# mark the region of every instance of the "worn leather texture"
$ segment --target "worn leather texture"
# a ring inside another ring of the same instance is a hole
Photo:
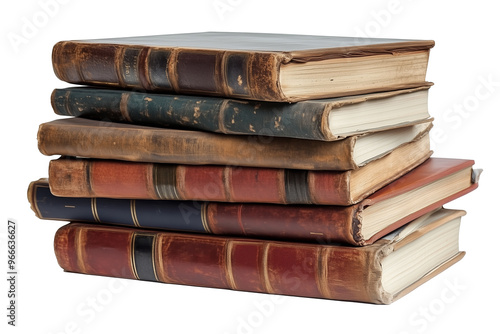
[[[378,160],[369,163],[355,172],[347,171],[320,171],[248,167],[179,165],[65,157],[49,161],[49,180],[52,193],[57,196],[70,197],[96,197],[142,199],[193,200],[233,202],[247,202],[287,204],[353,205],[382,187],[425,161],[430,155],[428,138],[423,138],[396,149],[390,154]],[[365,171],[374,168],[378,171],[381,165],[387,170],[377,184],[369,183],[373,177]],[[357,173],[365,173],[363,177],[351,176]],[[355,195],[352,190],[356,190],[361,195]]]
[[[446,203],[475,189],[478,185],[471,180],[466,180],[469,185],[437,201],[428,203],[414,212],[410,210],[401,218],[388,222],[387,227],[380,229],[373,237],[365,238],[362,234],[363,218],[364,210],[370,205],[378,205],[374,199],[383,198],[387,199],[400,194],[397,187],[387,186],[357,204],[349,206],[305,205],[290,205],[246,203],[208,202],[116,199],[102,198],[56,197],[51,194],[47,180],[42,180],[31,182],[28,192],[28,197],[32,207],[38,217],[45,219],[74,220],[161,229],[223,235],[233,235],[285,240],[300,240],[319,244],[336,242],[360,246],[374,243],[380,238],[416,218],[441,206]],[[470,168],[473,161],[467,160],[430,158],[437,162],[424,163],[395,181],[408,191],[424,186],[456,172],[456,168]],[[413,201],[414,197],[406,200]]]
[[[280,66],[285,63],[318,61],[335,58],[366,57],[376,55],[396,55],[406,52],[428,52],[434,45],[434,41],[427,41],[362,38],[272,34],[206,32],[202,33],[149,36],[95,40],[63,41],[56,43],[53,49],[52,60],[55,73],[59,79],[72,83],[109,86],[181,93],[193,93],[207,95],[228,96],[265,101],[284,102],[296,101],[296,98],[285,96],[280,85]],[[379,90],[392,90],[385,87]]]
[[[74,87],[53,90],[51,101],[54,112],[59,115],[80,117],[158,127],[198,130],[231,134],[282,137],[330,141],[346,138],[345,135],[332,132],[330,126],[329,115],[338,111],[344,106],[382,99],[389,103],[393,97],[429,89],[431,84],[428,84],[418,88],[337,98],[304,101],[295,103],[270,103],[214,97],[151,93],[134,91],[85,87]],[[359,127],[356,134],[385,130],[408,125],[413,122],[398,119],[394,124],[381,128]]]
[[[441,220],[432,222],[421,229],[417,229],[406,237],[382,239],[371,245],[363,247],[285,242],[257,239],[229,237],[207,236],[196,234],[177,233],[121,227],[99,226],[75,222],[62,227],[55,233],[54,248],[59,265],[65,270],[71,272],[154,281],[166,283],[318,298],[364,302],[380,304],[388,304],[408,293],[461,259],[465,254],[459,251],[452,257],[393,294],[385,291],[382,282],[382,259],[412,241],[458,216],[466,213],[462,211],[445,210],[445,215]]]
[[[80,118],[68,118],[40,124],[38,134],[38,148],[44,155],[60,155],[159,163],[170,163],[204,165],[222,165],[317,170],[349,170],[357,168],[367,162],[358,164],[354,160],[353,151],[358,136],[349,137],[343,140],[331,142],[315,141],[287,138],[228,135],[196,131],[156,128],[136,125],[97,121]],[[426,123],[415,125],[420,132],[409,142],[420,138],[429,128],[423,129]],[[382,154],[372,158],[382,158]],[[407,131],[413,131],[407,126]]]

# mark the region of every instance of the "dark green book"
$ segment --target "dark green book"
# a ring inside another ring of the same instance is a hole
[[[311,100],[292,103],[265,102],[200,96],[178,95],[99,88],[81,87],[54,89],[52,96],[52,105],[56,114],[158,127],[199,130],[229,134],[269,136],[331,141],[354,135],[391,129],[417,123],[429,118],[427,102],[430,83],[418,88],[327,99]]]

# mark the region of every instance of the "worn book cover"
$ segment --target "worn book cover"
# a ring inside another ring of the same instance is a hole
[[[348,206],[316,205],[289,205],[254,203],[202,202],[192,201],[111,199],[107,198],[91,198],[57,197],[50,192],[48,181],[43,179],[31,183],[28,190],[28,199],[36,215],[42,219],[87,221],[92,223],[115,224],[138,227],[223,235],[232,235],[285,240],[299,240],[317,243],[326,243],[337,242],[360,246],[370,244],[412,220],[474,190],[478,186],[477,179],[472,160],[429,158],[426,162],[368,197],[357,204]]]
[[[61,227],[55,235],[54,248],[59,265],[66,271],[80,273],[185,285],[307,297],[355,301],[382,304],[392,303],[461,259],[465,254],[458,249],[460,218],[466,213],[462,211],[439,209],[417,219],[398,232],[365,247],[354,247],[334,245],[323,245],[244,238],[210,236],[120,227],[102,226],[75,222]]]
[[[228,135],[198,131],[158,128],[127,124],[92,120],[80,118],[65,118],[41,124],[38,133],[38,148],[44,155],[60,155],[142,162],[187,164],[200,165],[221,165],[318,170],[346,170],[355,169],[384,156],[403,144],[417,140],[427,133],[432,125],[430,119],[416,125],[351,137],[342,140],[330,142],[276,137]]]
[[[59,41],[53,48],[52,60],[55,73],[61,80],[72,83],[128,88],[139,90],[174,92],[184,94],[214,95],[266,101],[285,102],[367,93],[377,91],[386,91],[419,86],[425,81],[430,48],[434,47],[434,41],[373,38],[232,32],[203,32],[195,33],[86,40]]]
[[[49,162],[49,182],[52,195],[66,197],[96,197],[138,199],[198,200],[207,201],[295,204],[350,205],[357,203],[379,189],[421,164],[431,155],[429,135],[427,134],[416,141],[402,145],[389,154],[355,170],[343,171],[323,171],[231,166],[207,165],[202,166],[122,161],[115,160],[62,157]]]
[[[416,88],[336,98],[311,100],[294,103],[277,103],[204,96],[196,96],[86,87],[73,87],[54,90],[51,96],[53,110],[58,115],[83,117],[93,119],[160,127],[197,130],[230,134],[283,137],[330,141],[374,131],[381,131],[411,124],[429,118],[428,107],[428,92],[431,84]]]

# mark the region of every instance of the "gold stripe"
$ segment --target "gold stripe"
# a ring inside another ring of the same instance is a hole
[[[152,263],[154,274],[156,281],[160,282],[160,281],[157,274],[156,263],[155,259],[156,249],[157,234],[156,233],[153,237],[152,246]]]
[[[233,168],[232,166],[227,166],[223,169],[223,173],[222,178],[225,196],[225,201],[232,202],[231,189],[232,174]]]
[[[316,280],[318,288],[323,298],[332,299],[330,291],[328,287],[328,264],[329,252],[330,248],[322,247],[319,251],[317,265],[317,275]]]
[[[135,279],[139,279],[138,273],[137,272],[135,254],[135,241],[136,235],[135,231],[132,235],[131,246],[130,251],[130,255],[132,267],[132,269]]]
[[[141,227],[141,226],[138,220],[136,209],[136,200],[130,200],[130,204],[131,216],[135,226],[137,227]]]
[[[91,208],[93,216],[95,221],[101,223],[97,210],[97,198],[92,198],[91,201]]]
[[[76,208],[76,206],[72,205],[66,205],[63,207],[68,208]]]
[[[201,207],[201,218],[203,227],[206,233],[212,234],[213,233],[210,228],[208,222],[208,217],[207,213],[208,209],[208,203],[203,203]]]
[[[270,242],[266,242],[264,246],[264,248],[262,258],[262,267],[261,267],[263,283],[265,290],[268,293],[274,293],[273,290],[269,277],[268,266],[268,255],[270,246]]]
[[[129,93],[122,93],[121,95],[119,107],[120,113],[122,117],[126,120],[131,123],[133,122],[129,114],[128,107]]]
[[[65,112],[66,110],[67,115],[72,116],[76,116],[78,115],[74,115],[71,111],[70,106],[71,105],[73,104],[69,102],[69,99],[72,91],[70,90],[68,90],[64,95],[65,101],[64,106]]]
[[[233,240],[229,240],[226,244],[225,258],[226,262],[226,274],[228,283],[231,289],[236,290],[237,290],[237,287],[234,278],[233,270],[232,266],[232,262]]]
[[[86,244],[84,240],[82,240],[83,238],[83,228],[78,228],[75,237],[75,243],[77,246],[75,250],[77,259],[77,264],[79,268],[82,273],[88,273],[85,266],[86,261],[84,259],[84,248]]]

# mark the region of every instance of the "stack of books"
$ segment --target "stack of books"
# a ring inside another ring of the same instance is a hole
[[[431,158],[429,132],[433,124],[428,109],[428,93],[432,84],[425,81],[428,59],[434,41],[425,41],[269,34],[212,32],[141,37],[60,42],[55,45],[52,59],[56,75],[65,82],[89,86],[53,90],[52,106],[59,119],[39,125],[38,142],[42,154],[62,156],[50,162],[48,177],[29,184],[28,198],[38,218],[72,221],[58,230],[55,236],[55,253],[59,264],[65,271],[188,285],[287,295],[389,304],[461,259],[465,253],[458,249],[459,221],[466,211],[445,209],[441,206],[477,188],[478,173],[472,160]]]

